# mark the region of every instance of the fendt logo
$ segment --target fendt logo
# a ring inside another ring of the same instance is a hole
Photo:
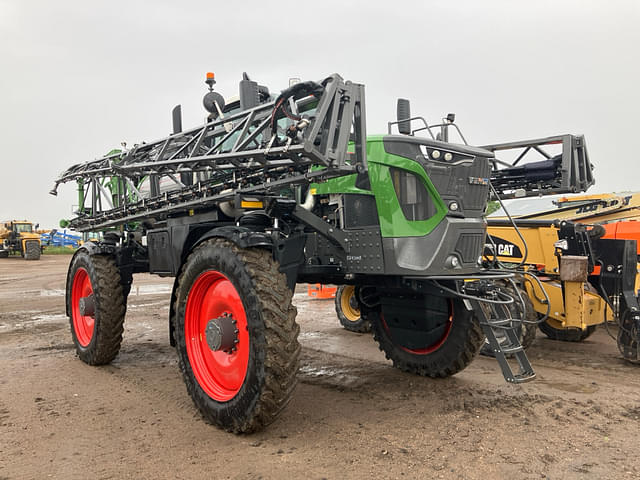
[[[486,243],[484,255],[490,257],[494,255],[493,249],[495,244],[495,248],[497,256],[517,258],[522,258],[522,253],[518,245],[512,243],[504,239],[494,236],[489,235]]]

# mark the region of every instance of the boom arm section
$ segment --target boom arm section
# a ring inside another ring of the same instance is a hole
[[[496,157],[493,161],[493,171],[491,177],[491,182],[497,192],[503,199],[555,194],[584,192],[595,183],[592,172],[592,166],[589,160],[584,137],[580,135],[561,135],[540,139],[488,145],[482,147],[495,153]],[[517,156],[514,160],[508,161],[497,159],[499,154],[505,155],[505,151],[514,151]],[[548,152],[548,147],[553,145],[561,145],[562,153],[554,155]],[[532,155],[536,155],[536,161],[531,161]]]
[[[146,219],[162,220],[168,216],[210,208],[241,193],[271,194],[291,185],[307,183],[312,179],[327,178],[367,170],[364,86],[347,81],[335,74],[318,83],[306,82],[283,91],[277,99],[228,116],[221,115],[205,125],[152,142],[135,145],[132,149],[73,166],[59,176],[51,193],[55,195],[59,184],[75,180],[84,187],[78,217],[71,220],[70,226],[80,231],[99,230]],[[140,185],[146,178],[150,192],[142,192]],[[355,153],[348,153],[349,141],[354,143]],[[161,189],[160,178],[171,187]],[[312,170],[311,165],[324,168]]]

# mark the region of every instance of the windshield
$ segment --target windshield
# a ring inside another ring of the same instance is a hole
[[[15,230],[18,233],[32,233],[32,225],[30,224],[14,224]]]

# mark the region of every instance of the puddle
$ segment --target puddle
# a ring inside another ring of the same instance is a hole
[[[6,292],[6,294],[0,294],[0,298],[29,297],[37,296],[44,297],[65,297],[65,289],[42,289],[40,290],[27,290],[23,291],[18,294],[14,292]],[[170,294],[172,289],[172,285],[158,284],[144,285],[136,286],[134,283],[130,296],[139,295]]]
[[[305,375],[317,377],[326,376],[328,377],[343,376],[349,372],[343,369],[332,368],[326,367],[316,367],[309,365],[302,365],[299,370],[299,372]]]
[[[63,323],[67,323],[67,316],[64,314],[42,314],[33,316],[29,319],[21,322],[17,322],[13,324],[1,325],[0,328],[12,330],[13,329],[23,329],[28,328],[37,327],[41,325],[46,325]]]
[[[0,276],[0,284],[8,283],[11,282],[16,281],[21,279],[18,277],[10,277]]]
[[[327,334],[326,334],[322,332],[312,331],[310,332],[302,332],[300,333],[298,338],[300,339],[304,339],[317,338],[327,337]]]
[[[65,290],[61,289],[42,289],[40,290],[23,290],[19,292],[12,291],[8,291],[0,292],[0,298],[7,298],[11,299],[28,297],[31,298],[36,296],[45,297],[57,297],[65,295]]]
[[[143,295],[166,294],[170,294],[172,290],[172,285],[162,284],[155,284],[135,286],[135,282],[130,295],[137,295],[135,296]]]
[[[138,304],[132,303],[128,303],[127,308],[129,310],[135,310],[162,305],[166,302],[164,301],[158,301],[160,302],[142,303]]]
[[[347,369],[327,367],[318,367],[310,365],[302,365],[299,369],[299,374],[303,377],[307,377],[307,379],[313,379],[312,382],[329,385],[342,388],[347,387],[351,388],[363,384],[365,380],[357,376],[350,373]]]
[[[31,318],[32,321],[37,322],[50,322],[54,321],[65,320],[66,322],[67,316],[64,314],[39,314],[41,315],[36,315],[32,317]]]
[[[65,296],[65,290],[61,289],[53,289],[49,290],[40,290],[40,296],[44,297],[57,296]]]

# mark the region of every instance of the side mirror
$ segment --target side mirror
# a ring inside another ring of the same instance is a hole
[[[244,71],[243,78],[239,84],[240,107],[242,111],[258,106],[260,102],[259,86],[258,86],[257,82],[251,80]]]
[[[411,119],[410,108],[410,100],[398,98],[397,103],[397,112],[398,130],[400,134],[411,135],[411,121],[407,119]]]
[[[176,134],[182,132],[182,118],[181,105],[176,105],[172,111],[172,120],[173,134]]]

